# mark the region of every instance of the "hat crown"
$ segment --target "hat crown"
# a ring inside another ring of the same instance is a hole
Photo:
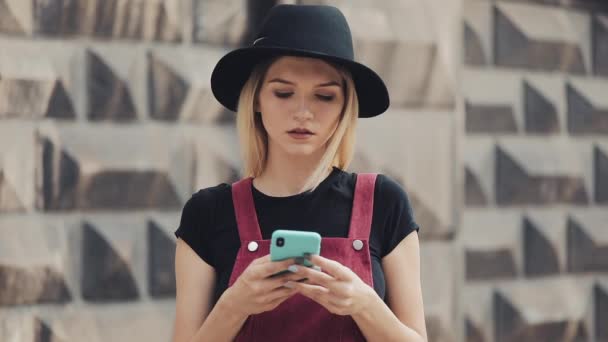
[[[323,5],[294,5],[285,4],[275,6],[270,10],[264,21],[260,30],[252,44],[253,47],[278,47],[311,52],[347,59],[354,60],[354,52],[351,32],[345,17],[337,7]]]

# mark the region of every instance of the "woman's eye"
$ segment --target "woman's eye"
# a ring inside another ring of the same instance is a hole
[[[317,97],[323,101],[329,102],[333,100],[334,98],[334,96],[332,95],[322,95],[318,94]]]
[[[290,92],[275,92],[275,96],[277,96],[279,98],[287,98],[289,97],[294,93]]]

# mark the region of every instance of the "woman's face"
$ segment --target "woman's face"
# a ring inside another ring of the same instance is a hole
[[[279,58],[269,67],[260,89],[256,110],[261,112],[263,125],[267,132],[269,140],[269,150],[279,152],[279,150],[290,155],[310,155],[316,152],[324,153],[326,143],[337,127],[344,104],[344,97],[342,77],[334,67],[319,59],[303,57],[284,56]]]

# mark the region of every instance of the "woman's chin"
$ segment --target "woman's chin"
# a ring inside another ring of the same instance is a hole
[[[300,144],[300,145],[293,146],[295,145],[287,146],[283,149],[288,155],[297,156],[310,156],[318,152],[318,148],[316,148],[316,146]]]

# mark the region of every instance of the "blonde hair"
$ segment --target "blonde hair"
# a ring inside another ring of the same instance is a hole
[[[237,109],[237,129],[243,162],[243,177],[257,177],[265,170],[268,154],[268,137],[262,123],[261,117],[255,114],[255,104],[266,73],[276,58],[256,65],[241,91]],[[355,133],[359,111],[358,100],[353,80],[350,72],[341,66],[331,64],[336,68],[343,78],[344,104],[338,125],[326,144],[326,150],[317,166],[300,191],[314,190],[324,179],[326,171],[334,166],[344,170],[348,167],[353,158],[355,145]]]

